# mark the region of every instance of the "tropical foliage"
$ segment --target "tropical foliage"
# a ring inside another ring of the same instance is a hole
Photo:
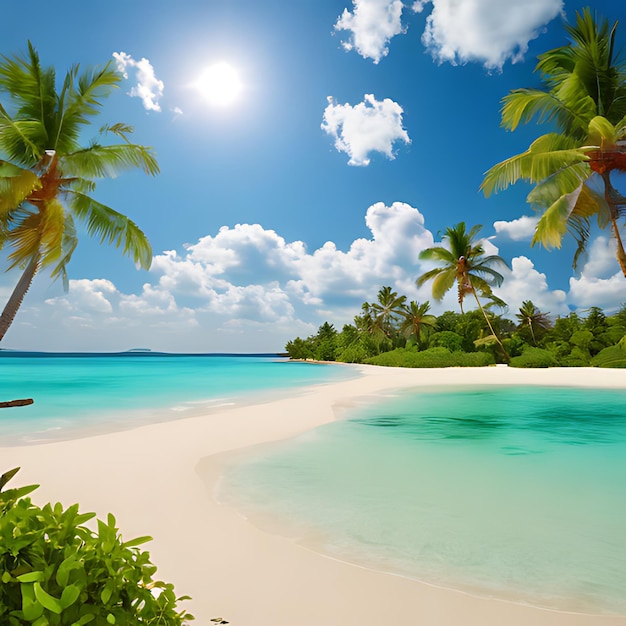
[[[429,314],[430,302],[402,304],[385,334],[371,312],[374,306],[366,301],[360,310],[368,313],[355,316],[353,324],[345,324],[340,332],[332,324],[325,322],[314,335],[304,338],[298,337],[288,342],[285,349],[292,359],[310,359],[408,367],[480,366],[505,361],[499,346],[482,340],[493,329],[501,339],[502,344],[511,358],[509,365],[522,367],[581,366],[623,367],[626,362],[626,304],[615,314],[607,315],[597,307],[589,308],[585,317],[575,313],[553,320],[550,315],[538,309],[531,300],[526,300],[515,315],[517,323],[488,309],[463,312],[447,311],[438,316]],[[393,293],[395,298],[402,297],[385,286],[377,295]],[[420,320],[419,333],[406,331],[414,327],[416,318]],[[484,315],[490,317],[488,327]]]
[[[81,142],[83,131],[100,111],[103,100],[122,78],[109,63],[102,67],[80,71],[78,65],[69,69],[59,89],[54,68],[42,66],[37,52],[29,42],[26,56],[0,57],[0,247],[9,247],[9,269],[18,267],[24,270],[0,317],[0,341],[9,328],[37,271],[48,266],[54,278],[61,277],[67,286],[67,266],[77,245],[76,222],[82,223],[89,235],[120,248],[139,266],[149,268],[152,256],[151,247],[143,232],[129,218],[92,198],[96,179],[115,176],[126,169],[140,168],[150,175],[158,174],[158,166],[151,149],[131,142],[132,128],[123,124],[105,125],[100,130],[100,136],[86,145]],[[108,136],[115,136],[120,143],[110,144],[103,140]]]
[[[487,196],[521,180],[529,182],[535,186],[526,199],[541,215],[531,244],[559,248],[565,233],[570,232],[578,243],[573,263],[575,268],[580,255],[586,251],[593,219],[602,228],[609,228],[615,240],[618,263],[626,277],[626,259],[619,220],[626,215],[626,199],[614,186],[613,174],[626,171],[626,65],[616,57],[615,42],[617,22],[610,27],[607,20],[595,16],[587,7],[577,15],[575,25],[564,25],[571,43],[540,55],[536,69],[542,80],[542,89],[516,89],[503,99],[502,126],[511,131],[533,119],[551,124],[556,130],[537,138],[524,153],[514,156],[494,166],[486,173],[481,188]]]
[[[142,537],[123,542],[113,515],[109,514],[106,521],[97,520],[94,530],[84,524],[96,516],[92,513],[80,513],[77,504],[64,509],[61,504],[37,506],[26,496],[38,486],[34,485],[0,492],[0,612],[0,623],[7,626],[30,624],[34,626],[79,626],[90,624],[95,626],[157,624],[164,626],[180,626],[193,620],[193,616],[177,608],[177,603],[189,598],[176,596],[172,585],[153,578],[157,568],[151,563],[149,553],[139,549],[151,537]],[[16,473],[16,468],[0,476],[0,491]]]

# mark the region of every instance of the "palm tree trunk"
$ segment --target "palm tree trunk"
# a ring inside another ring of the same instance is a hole
[[[39,266],[39,255],[35,255],[31,260],[26,267],[11,295],[0,317],[0,342],[1,342],[12,323],[23,301],[24,297],[31,285]]]
[[[619,264],[624,276],[626,277],[626,253],[620,233],[617,220],[619,216],[619,211],[617,206],[616,197],[619,195],[612,185],[610,179],[610,172],[607,171],[602,174],[604,185],[605,199],[609,207],[612,230],[616,240],[617,246],[616,255]]]
[[[484,317],[487,324],[493,336],[496,340],[501,350],[505,360],[507,363],[510,359],[510,357],[496,333],[478,297],[475,289],[471,283],[468,275],[467,280],[468,284],[470,287],[479,308]]]

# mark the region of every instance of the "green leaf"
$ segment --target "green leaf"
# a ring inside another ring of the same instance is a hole
[[[62,612],[63,608],[59,600],[55,598],[46,592],[41,586],[40,582],[34,582],[34,590],[35,596],[37,600],[43,607],[56,614],[60,614]]]
[[[115,624],[116,623],[116,619],[114,615],[111,613],[109,613],[106,618],[107,622],[111,624]]]
[[[70,572],[74,569],[82,567],[82,565],[78,562],[74,556],[71,556],[62,561],[57,570],[56,575],[56,580],[57,584],[61,587],[66,587],[68,583],[69,579]]]
[[[20,468],[21,467],[18,467],[13,469],[6,472],[0,476],[0,490],[19,472]]]
[[[22,612],[24,619],[31,622],[37,619],[43,614],[44,608],[42,604],[36,599],[34,589],[32,584],[21,585],[22,605]]]
[[[12,578],[11,574],[9,572],[5,571],[2,575],[1,580],[3,584],[6,584],[10,582]]]
[[[100,594],[100,598],[102,602],[104,605],[108,604],[108,603],[111,598],[113,591],[110,585],[107,584]]]
[[[30,583],[43,581],[45,579],[44,572],[40,571],[35,571],[27,573],[17,576],[17,580],[21,583]]]
[[[61,606],[65,609],[74,604],[80,595],[81,591],[80,587],[76,585],[71,585],[64,588],[61,596],[60,601]]]
[[[143,544],[147,542],[152,541],[153,538],[150,536],[142,536],[137,538],[136,538],[123,543],[123,547],[126,548],[134,547]]]

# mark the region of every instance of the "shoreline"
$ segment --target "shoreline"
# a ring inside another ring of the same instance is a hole
[[[22,469],[10,485],[42,484],[31,496],[36,503],[61,501],[66,507],[78,501],[82,512],[95,511],[100,519],[113,512],[125,540],[147,534],[155,539],[145,546],[158,569],[155,577],[174,584],[177,595],[191,595],[193,600],[182,604],[202,624],[219,615],[235,626],[316,626],[320,625],[375,626],[385,622],[400,626],[489,625],[585,626],[626,625],[626,616],[569,613],[473,595],[339,561],[306,548],[293,539],[263,531],[244,518],[240,512],[216,501],[215,489],[227,458],[252,446],[286,439],[339,418],[337,412],[368,399],[422,386],[525,385],[626,388],[624,371],[592,368],[556,368],[544,370],[525,370],[513,368],[454,368],[419,370],[348,364],[361,374],[357,377],[335,383],[324,383],[262,403],[228,407],[200,416],[141,426],[133,429],[72,440],[17,447],[0,447],[1,472],[20,465]]]

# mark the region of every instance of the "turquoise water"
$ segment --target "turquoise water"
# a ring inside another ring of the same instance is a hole
[[[493,387],[408,393],[353,410],[348,418],[316,429],[289,442],[260,449],[254,457],[230,468],[223,479],[220,498],[237,505],[258,523],[300,539],[303,543],[339,558],[433,583],[545,607],[582,612],[626,614],[626,391],[519,387]]]
[[[290,362],[275,356],[175,355],[149,353],[127,353],[114,355],[75,354],[67,355],[0,352],[0,400],[34,398],[35,404],[25,407],[0,409],[0,445],[13,445],[71,438],[83,433],[121,430],[144,423],[172,420],[206,411],[219,406],[248,401],[252,395],[257,397],[268,391],[285,390],[342,379],[357,375],[354,369],[321,364]]]

